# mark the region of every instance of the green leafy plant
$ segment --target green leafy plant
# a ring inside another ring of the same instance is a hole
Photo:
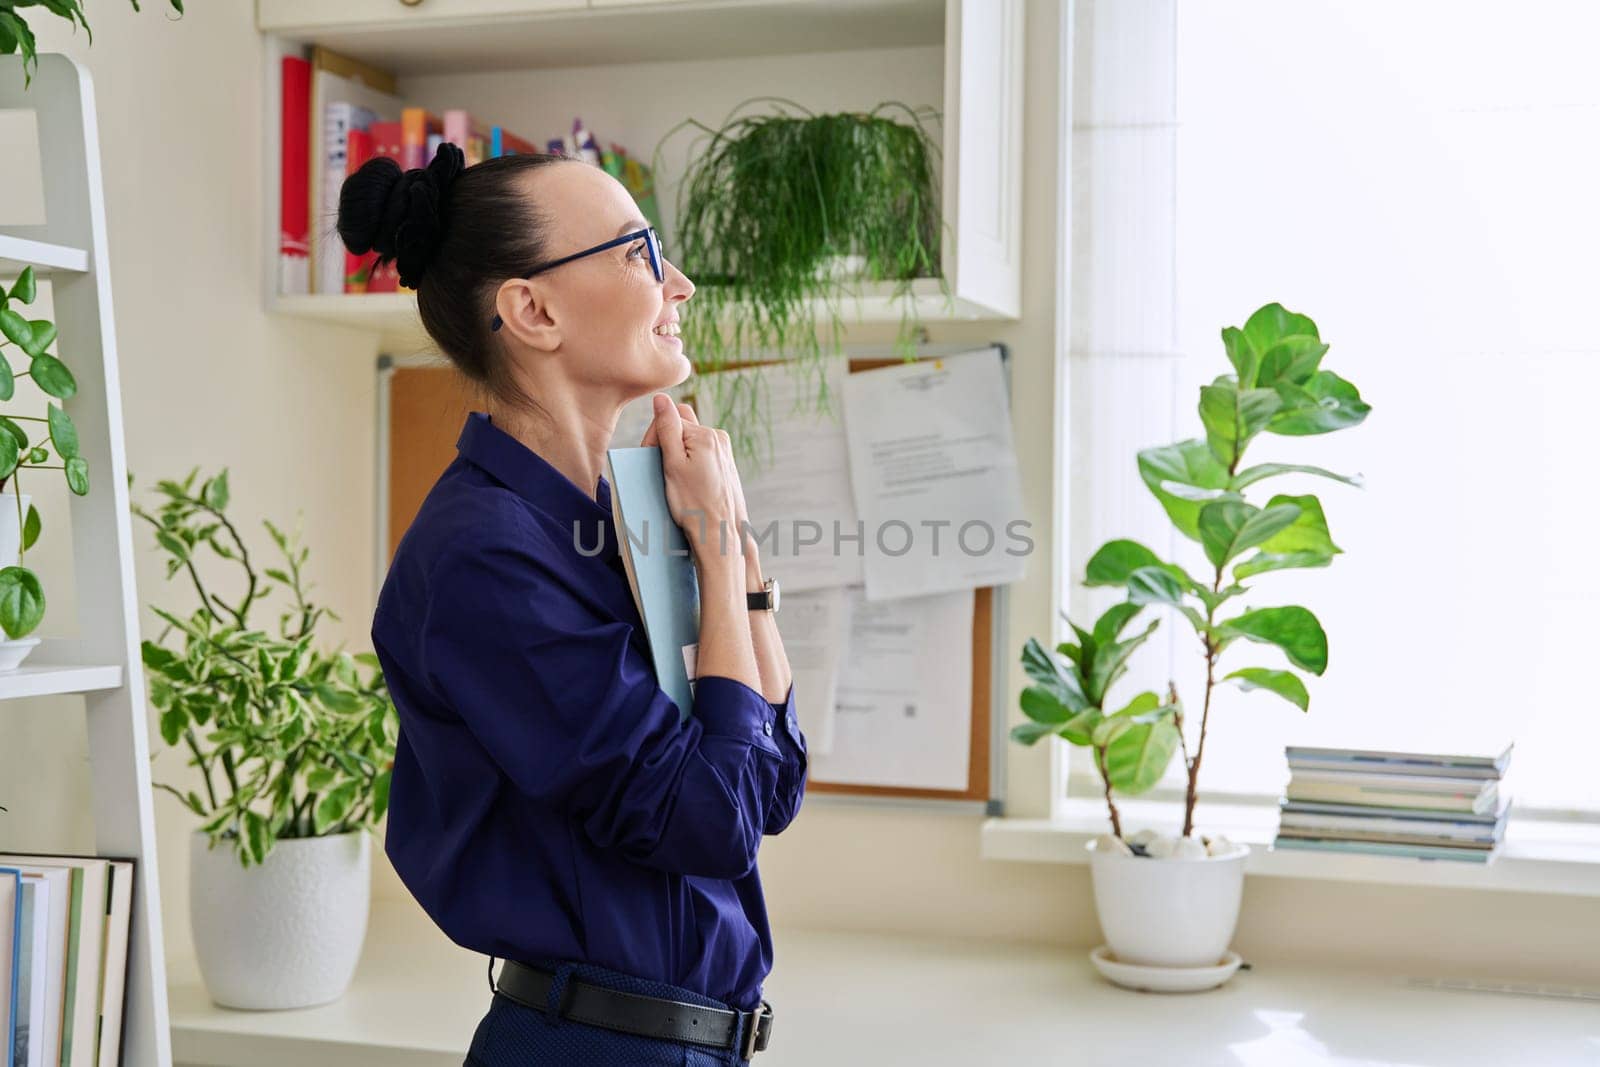
[[[740,358],[763,352],[793,357],[816,376],[819,407],[828,405],[822,356],[841,352],[845,306],[854,287],[864,282],[891,282],[902,312],[899,341],[909,359],[917,326],[912,280],[940,275],[941,222],[937,176],[940,147],[925,128],[937,113],[886,102],[871,111],[817,115],[787,100],[762,98],[741,103],[718,128],[691,119],[668,133],[662,145],[684,128],[697,131],[690,164],[677,192],[677,238],[683,268],[699,285],[695,308],[682,322],[685,347],[701,373],[723,369]],[[718,400],[731,435],[744,446],[758,406],[756,396],[735,395]],[[712,379],[712,389],[748,383]],[[753,104],[769,105],[767,113],[742,113]]]
[[[309,551],[268,520],[263,523],[285,563],[258,571],[241,536],[226,514],[230,496],[226,469],[195,488],[196,469],[182,482],[157,482],[165,501],[155,515],[134,504],[133,513],[153,527],[156,542],[165,554],[168,580],[182,571],[189,577],[200,603],[187,617],[152,608],[167,625],[157,640],[141,642],[152,704],[160,711],[160,733],[168,746],[183,745],[203,775],[204,793],[157,783],[199,817],[212,846],[231,841],[244,867],[264,861],[278,840],[332,835],[375,827],[386,811],[398,724],[376,656],[320,651],[313,646],[314,628],[323,617],[339,619],[330,609],[309,602],[303,570]],[[232,602],[202,582],[197,564],[201,553],[238,565],[243,592]],[[262,599],[281,587],[293,602],[279,613],[276,634],[251,626],[251,611]]]
[[[27,550],[35,544],[43,527],[37,508],[31,506],[22,514],[21,469],[61,469],[71,492],[80,496],[89,493],[88,463],[80,454],[76,425],[61,407],[47,402],[45,417],[6,413],[0,417],[0,490],[10,483],[21,539],[17,563],[0,568],[0,629],[13,640],[31,633],[42,621],[47,603],[38,575],[23,565]],[[34,269],[28,265],[9,290],[0,289],[0,403],[14,400],[17,379],[30,377],[42,392],[64,401],[76,394],[76,379],[60,359],[44,351],[56,340],[57,326],[45,319],[27,319],[14,305],[30,305],[37,296]],[[20,422],[44,423],[46,437],[34,443]],[[28,359],[27,370],[13,370],[8,344]]]
[[[1243,327],[1222,330],[1223,344],[1234,370],[1200,389],[1199,414],[1206,436],[1139,452],[1138,472],[1179,533],[1199,544],[1211,570],[1200,579],[1132,540],[1112,540],[1095,552],[1087,564],[1085,586],[1123,589],[1127,598],[1106,610],[1089,630],[1071,623],[1077,640],[1059,643],[1053,651],[1031,637],[1021,653],[1031,684],[1019,697],[1027,721],[1013,728],[1011,738],[1028,746],[1051,734],[1093,750],[1115,835],[1123,835],[1113,792],[1136,796],[1159,782],[1175,753],[1181,752],[1187,777],[1183,835],[1190,836],[1214,690],[1221,682],[1269,692],[1307,711],[1309,691],[1295,670],[1242,665],[1222,674],[1222,655],[1240,641],[1275,646],[1294,669],[1320,676],[1328,664],[1327,636],[1315,615],[1303,606],[1272,606],[1235,611],[1234,602],[1251,591],[1244,580],[1285,568],[1326,568],[1341,551],[1332,540],[1321,503],[1315,495],[1274,494],[1260,506],[1247,500],[1244,490],[1285,474],[1304,474],[1357,486],[1360,480],[1309,465],[1274,463],[1242,466],[1247,447],[1262,433],[1301,437],[1334,432],[1360,424],[1371,410],[1354,385],[1320,366],[1328,349],[1312,320],[1271,303],[1255,312]],[[1124,637],[1128,626],[1151,605],[1171,608],[1192,627],[1205,658],[1206,676],[1196,743],[1191,754],[1178,690],[1170,681],[1165,695],[1145,691],[1114,711],[1108,711],[1107,694],[1157,627],[1159,619]]]
[[[21,52],[25,77],[25,88],[31,86],[31,75],[37,64],[35,39],[32,31],[19,9],[42,7],[48,13],[65,18],[71,23],[84,27],[92,47],[92,33],[83,11],[82,0],[0,0],[0,55]],[[169,0],[173,9],[183,15],[183,0]],[[140,11],[139,0],[131,0],[134,11]]]

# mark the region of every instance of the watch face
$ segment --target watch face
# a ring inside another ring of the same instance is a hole
[[[780,594],[777,579],[772,579],[769,581],[770,593],[770,609],[775,613],[778,611]]]

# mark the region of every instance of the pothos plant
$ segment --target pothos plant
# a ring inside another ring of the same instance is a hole
[[[168,580],[181,571],[189,578],[200,605],[186,616],[151,608],[167,624],[157,639],[141,642],[152,704],[160,711],[160,734],[168,746],[182,746],[201,773],[204,792],[157,783],[199,817],[212,845],[229,842],[245,868],[264,861],[278,840],[334,835],[374,827],[386,812],[398,724],[378,660],[371,653],[322,652],[313,645],[318,621],[339,615],[306,599],[310,586],[302,573],[309,551],[270,521],[263,523],[283,560],[282,566],[257,567],[244,540],[226,514],[229,498],[227,469],[195,486],[198,469],[183,480],[156,483],[166,500],[154,514],[134,504],[133,513],[150,525],[165,556]],[[235,592],[227,596],[202,580],[197,564],[203,555],[237,565]],[[290,601],[279,610],[275,634],[252,624],[252,610],[277,589]]]
[[[47,401],[45,417],[6,412],[0,416],[0,487],[10,487],[20,536],[18,559],[0,569],[0,627],[11,640],[30,634],[41,623],[47,606],[41,582],[33,571],[23,565],[27,549],[35,545],[43,526],[37,509],[31,505],[22,513],[21,469],[61,469],[70,492],[81,496],[89,493],[88,463],[80,454],[76,425],[61,407]],[[56,340],[57,327],[46,319],[27,319],[16,307],[31,304],[37,295],[34,268],[26,266],[10,289],[0,289],[0,403],[14,400],[17,379],[30,378],[43,393],[64,401],[76,394],[76,379],[60,359],[44,351]],[[45,439],[33,441],[20,422],[44,423]],[[18,352],[27,359],[27,370],[14,369],[11,361]]]
[[[1076,638],[1051,649],[1030,637],[1021,658],[1032,683],[1019,698],[1028,721],[1013,728],[1011,738],[1028,746],[1051,734],[1092,750],[1115,835],[1123,833],[1113,793],[1133,795],[1150,790],[1163,776],[1175,752],[1181,753],[1187,781],[1182,835],[1190,836],[1214,693],[1222,682],[1273,693],[1304,711],[1310,707],[1306,684],[1294,670],[1248,665],[1223,667],[1223,658],[1240,640],[1277,647],[1294,669],[1321,676],[1328,663],[1327,636],[1315,615],[1303,606],[1237,607],[1252,589],[1245,580],[1281,569],[1327,567],[1338,553],[1316,495],[1275,494],[1260,505],[1247,500],[1245,490],[1286,474],[1303,474],[1358,486],[1359,479],[1312,466],[1272,462],[1243,466],[1246,449],[1263,433],[1291,436],[1326,434],[1358,425],[1371,410],[1354,385],[1320,365],[1327,350],[1313,321],[1273,303],[1257,310],[1241,328],[1224,328],[1222,341],[1234,370],[1200,389],[1199,414],[1206,436],[1139,452],[1139,474],[1179,533],[1200,545],[1209,568],[1199,578],[1133,540],[1112,540],[1096,551],[1087,563],[1085,585],[1123,590],[1126,598],[1112,605],[1087,629],[1071,623]],[[1126,629],[1149,607],[1168,607],[1191,626],[1206,665],[1198,728],[1191,747],[1184,705],[1171,681],[1165,694],[1144,691],[1117,708],[1108,693],[1160,622],[1152,619],[1129,637]]]
[[[918,322],[911,286],[915,278],[936,278],[948,299],[948,289],[940,275],[941,220],[937,175],[940,147],[926,129],[937,113],[888,102],[866,112],[815,114],[790,100],[762,98],[741,102],[717,128],[690,119],[667,133],[662,146],[684,128],[697,131],[686,173],[678,187],[676,233],[683,268],[699,285],[695,311],[684,319],[684,344],[702,375],[767,352],[796,360],[799,369],[815,375],[817,408],[829,406],[823,354],[840,355],[847,302],[859,282],[887,282],[902,311],[898,345],[909,359]],[[760,401],[746,376],[713,375],[707,384],[740,451],[751,455]],[[661,173],[662,148],[657,146],[655,172]]]

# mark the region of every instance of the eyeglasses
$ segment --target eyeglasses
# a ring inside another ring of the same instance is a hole
[[[581,258],[638,240],[644,239],[655,281],[659,284],[664,283],[664,264],[659,235],[652,226],[625,234],[606,242],[539,266],[521,276],[528,278]],[[491,322],[491,330],[497,331],[504,323],[498,312]]]

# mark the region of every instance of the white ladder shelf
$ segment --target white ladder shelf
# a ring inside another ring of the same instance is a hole
[[[89,72],[66,55],[40,54],[31,87],[25,89],[20,56],[0,56],[0,109],[35,111],[47,222],[39,225],[8,227],[0,237],[0,276],[8,285],[27,264],[51,283],[59,351],[77,378],[77,394],[63,405],[76,424],[92,482],[88,496],[69,496],[79,638],[41,643],[19,671],[0,675],[0,699],[77,692],[85,699],[97,854],[136,861],[121,1062],[126,1067],[172,1067],[144,682],[142,671],[119,375],[108,265],[106,225],[95,101]]]

